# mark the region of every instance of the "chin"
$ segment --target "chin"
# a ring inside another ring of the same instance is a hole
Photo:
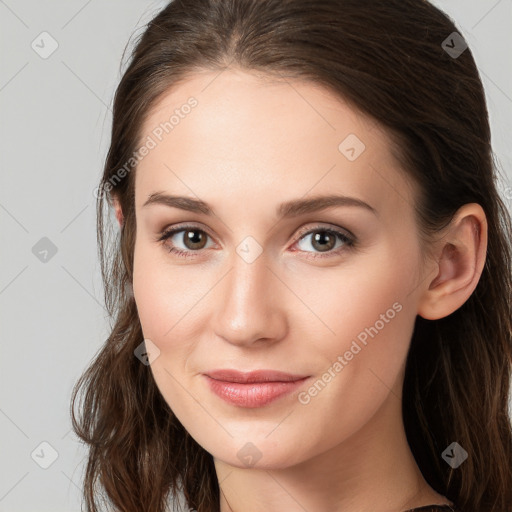
[[[266,434],[260,437],[256,436],[242,440],[238,439],[232,439],[229,444],[224,443],[220,446],[203,446],[215,459],[231,466],[243,469],[283,469],[299,463],[307,459],[307,454],[303,451],[297,451],[297,442],[282,443],[277,437],[273,440],[265,439]]]

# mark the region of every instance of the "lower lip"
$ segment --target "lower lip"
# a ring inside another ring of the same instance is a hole
[[[308,377],[296,381],[282,382],[275,381],[271,382],[236,383],[218,380],[205,375],[211,390],[221,398],[227,402],[234,405],[247,408],[253,408],[265,406],[281,397],[294,391],[306,381]]]

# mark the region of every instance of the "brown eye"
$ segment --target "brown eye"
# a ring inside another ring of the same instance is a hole
[[[336,236],[326,231],[319,231],[314,234],[311,241],[313,247],[318,250],[322,252],[331,250],[335,246],[336,242]]]
[[[183,257],[193,257],[203,249],[205,248],[208,241],[209,235],[204,231],[194,226],[183,226],[179,227],[173,228],[162,233],[158,239],[166,248],[170,252]]]
[[[310,253],[307,257],[314,258],[318,258],[334,256],[353,247],[355,243],[355,239],[341,231],[331,228],[325,228],[320,226],[314,229],[311,229],[301,236],[296,244],[301,252]],[[308,250],[308,246],[313,248],[313,250]]]
[[[188,249],[195,250],[203,249],[206,244],[207,236],[205,233],[200,230],[196,229],[183,229],[183,235],[182,239],[184,244]]]

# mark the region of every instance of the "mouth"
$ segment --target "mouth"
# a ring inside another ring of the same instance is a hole
[[[214,370],[203,374],[211,391],[225,401],[233,405],[246,408],[262,407],[292,392],[305,382],[311,376],[297,375],[271,370],[259,370],[248,372],[242,372],[235,370]]]

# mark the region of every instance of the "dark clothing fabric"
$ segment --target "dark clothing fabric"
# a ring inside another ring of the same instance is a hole
[[[429,506],[425,506],[404,511],[405,512],[462,512],[454,506],[446,505],[431,505]]]

